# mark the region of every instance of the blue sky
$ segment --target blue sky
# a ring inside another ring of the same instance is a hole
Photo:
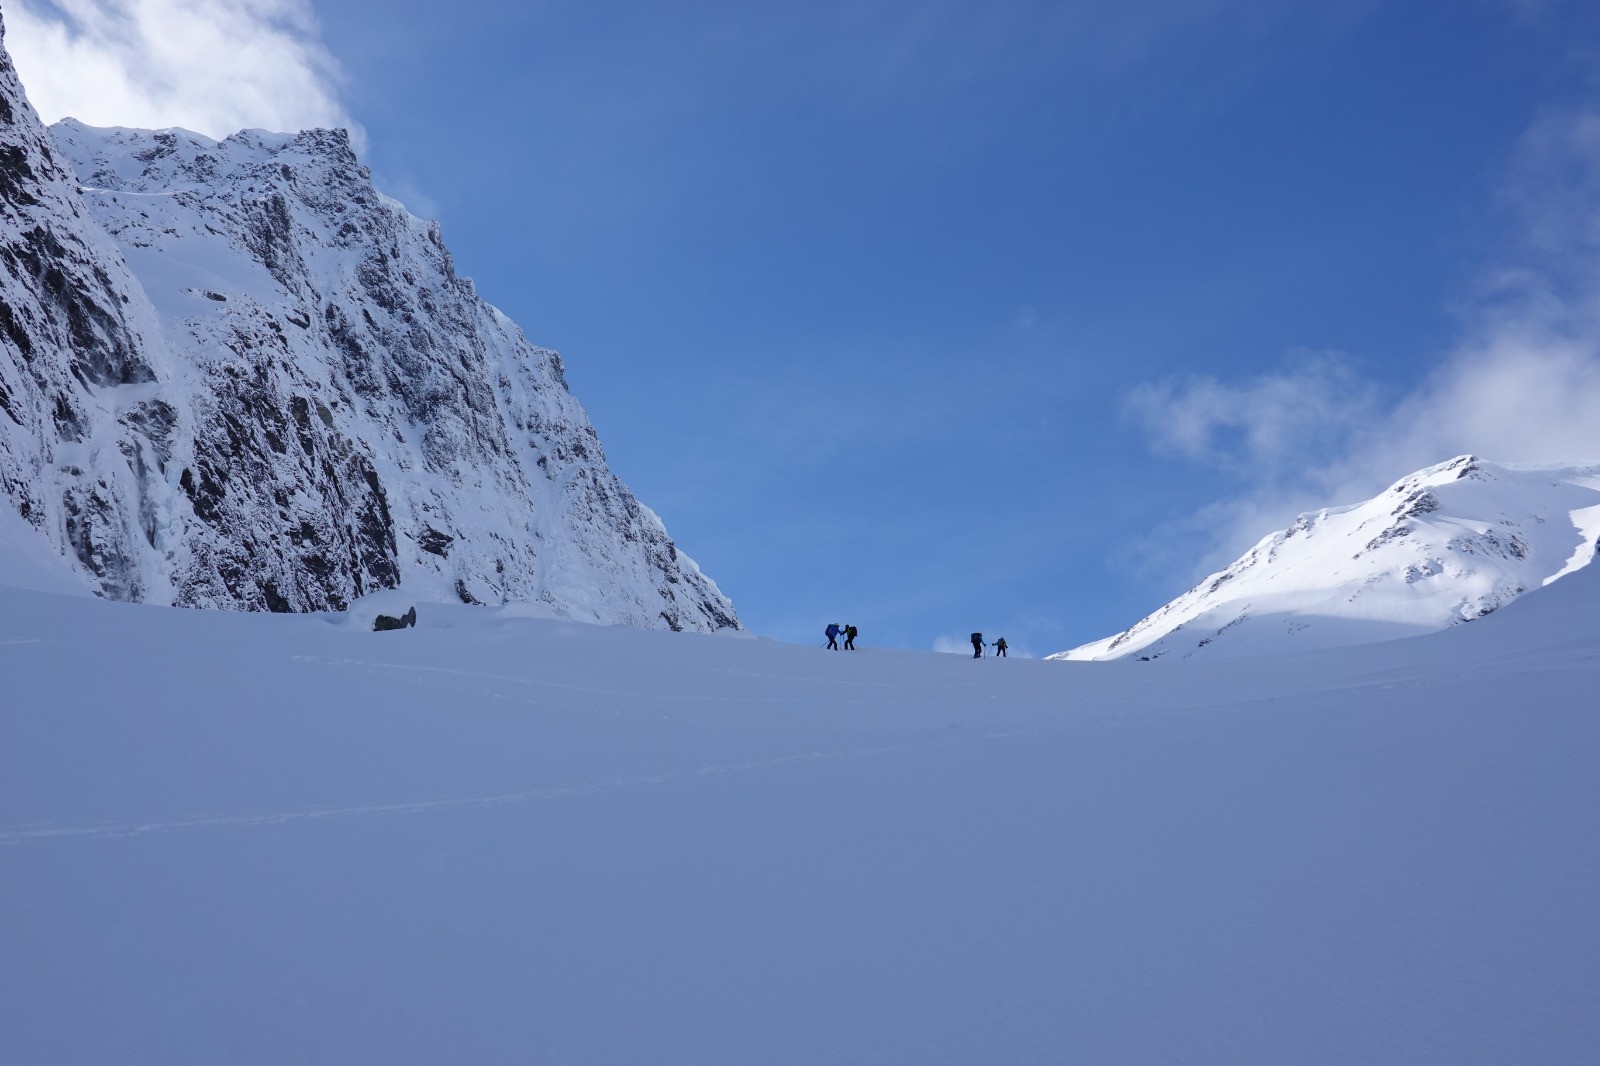
[[[374,3],[205,0],[186,16],[186,35],[214,27],[202,61],[162,53],[164,7],[153,0],[78,0],[72,11],[34,0],[5,12],[18,65],[44,115],[142,126],[354,122],[380,186],[441,223],[460,268],[536,342],[559,349],[616,468],[763,635],[807,642],[830,620],[859,624],[863,643],[925,648],[977,628],[1041,655],[1120,630],[1303,509],[1356,501],[1419,467],[1470,449],[1507,462],[1600,457],[1600,14],[1592,4],[1529,0],[1150,0],[1144,3],[810,2],[804,4],[543,2]],[[275,46],[257,60],[227,51],[241,37]],[[74,71],[58,88],[44,70]]]

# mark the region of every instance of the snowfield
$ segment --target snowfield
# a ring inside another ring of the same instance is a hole
[[[1470,626],[1403,641],[1223,663],[1066,663],[875,651],[836,653],[731,635],[674,634],[517,616],[517,610],[421,604],[415,630],[363,633],[338,617],[188,611],[0,587],[0,1060],[9,1063],[1328,1063],[1580,1063],[1600,1052],[1600,716],[1600,568],[1586,567]]]

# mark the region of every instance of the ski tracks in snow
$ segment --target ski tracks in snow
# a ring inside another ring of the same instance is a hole
[[[376,674],[410,674],[419,679],[444,684],[454,681],[477,685],[492,684],[549,690],[580,696],[596,696],[619,701],[608,705],[585,706],[581,701],[553,703],[484,688],[461,689],[494,699],[524,701],[544,709],[613,716],[624,715],[646,719],[747,730],[787,729],[803,723],[787,717],[744,717],[676,711],[671,712],[639,710],[634,706],[656,703],[693,708],[707,706],[780,708],[787,705],[815,702],[830,708],[847,707],[900,710],[927,707],[926,693],[917,693],[903,699],[887,699],[875,692],[882,686],[874,682],[860,683],[871,695],[818,697],[727,694],[639,692],[544,679],[437,666],[384,662],[301,654],[292,657],[296,663],[361,670]],[[947,694],[949,685],[918,686]],[[770,680],[777,679],[775,675],[750,674],[746,676]],[[881,721],[862,720],[859,724],[882,725]],[[1050,700],[1041,700],[1041,709],[1053,705]],[[828,684],[853,684],[829,679]],[[936,709],[942,712],[953,710],[948,705]],[[813,683],[816,679],[793,679]]]
[[[378,662],[356,659],[306,655],[297,655],[292,658],[297,662],[381,671],[412,672],[558,689],[577,693],[635,700],[646,697],[665,701],[703,703],[768,704],[795,703],[797,698],[789,696],[748,696],[693,693],[689,694],[647,693],[575,684],[544,679],[423,665]],[[829,697],[830,703],[883,705],[886,701],[880,697],[843,698]],[[753,673],[744,676],[766,680],[814,681],[816,679],[792,679]],[[861,686],[886,687],[886,683],[860,682]],[[852,682],[829,680],[829,684],[852,684]],[[929,685],[928,688],[941,689],[949,687]],[[733,671],[717,670],[718,673],[733,674]],[[891,701],[903,704],[917,701]]]
[[[308,808],[279,812],[230,815],[197,815],[164,821],[87,823],[68,825],[41,823],[0,828],[0,845],[14,845],[52,838],[118,838],[195,830],[285,825],[334,818],[417,813],[496,806],[564,799],[647,786],[667,785],[712,776],[743,773],[823,761],[836,761],[936,749],[962,744],[1004,740],[1050,732],[1047,728],[986,732],[835,751],[815,751],[776,757],[723,763],[630,778],[610,778],[480,796],[391,803]]]

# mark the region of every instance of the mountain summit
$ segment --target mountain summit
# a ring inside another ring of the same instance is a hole
[[[1467,454],[1410,475],[1368,502],[1302,514],[1293,526],[1267,536],[1237,561],[1121,633],[1050,657],[1077,660],[1215,657],[1366,643],[1438,630],[1487,615],[1520,595],[1586,565],[1594,558],[1600,533],[1600,464],[1536,466],[1499,465]]]
[[[456,270],[436,224],[417,219],[374,187],[343,131],[242,132],[220,141],[182,130],[95,129],[68,119],[44,131],[1,52],[0,59],[0,453],[0,497],[67,558],[94,591],[115,599],[276,612],[339,609],[365,593],[403,584],[418,596],[474,603],[538,601],[581,620],[689,630],[741,628],[731,604],[609,468],[592,424],[567,388],[559,355],[533,345]]]

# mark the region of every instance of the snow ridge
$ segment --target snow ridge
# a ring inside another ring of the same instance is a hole
[[[1488,615],[1520,595],[1582,567],[1594,558],[1600,533],[1600,463],[1513,467],[1463,455],[1407,476],[1370,501],[1301,515],[1293,526],[1267,536],[1234,563],[1119,634],[1049,657],[1079,660],[1215,657],[1366,643],[1438,630]]]

